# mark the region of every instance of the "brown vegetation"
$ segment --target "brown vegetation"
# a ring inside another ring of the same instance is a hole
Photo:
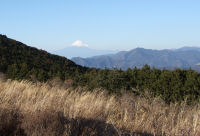
[[[0,81],[0,134],[3,136],[11,135],[46,136],[91,136],[111,136],[126,135],[124,133],[135,135],[156,135],[179,136],[189,135],[196,136],[200,135],[200,125],[199,121],[200,113],[200,109],[198,105],[194,106],[189,106],[185,104],[175,104],[167,105],[162,100],[145,97],[139,97],[126,93],[122,96],[108,95],[103,91],[97,89],[92,92],[88,92],[85,88],[64,88],[57,86],[56,87],[49,83],[32,83],[25,81],[17,82],[19,81],[5,81],[7,82]]]

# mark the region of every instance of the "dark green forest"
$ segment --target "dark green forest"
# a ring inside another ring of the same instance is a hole
[[[76,72],[80,73],[84,73],[87,69],[87,68],[82,67],[67,59],[56,55],[52,55],[45,51],[36,49],[37,48],[30,47],[20,42],[10,39],[3,35],[0,35],[0,71],[7,74],[6,75],[10,78],[19,79],[27,79],[34,78],[40,81],[45,81],[54,77],[59,77],[64,80],[65,78],[69,78],[73,77]]]
[[[36,81],[45,82],[56,77],[58,77],[64,81],[69,79],[73,81],[73,87],[80,86],[88,87],[88,90],[92,90],[96,88],[100,88],[105,89],[110,93],[116,93],[120,95],[121,92],[126,91],[134,93],[138,95],[142,95],[147,91],[151,96],[160,97],[168,103],[173,102],[180,102],[185,101],[189,104],[200,102],[200,74],[192,69],[185,70],[181,69],[167,70],[162,70],[154,68],[150,68],[147,64],[142,68],[130,68],[125,71],[117,69],[109,70],[111,69],[99,69],[83,67],[76,64],[70,60],[66,58],[51,54],[43,50],[39,50],[12,39],[8,38],[4,35],[0,35],[0,72],[4,73],[9,79],[25,80],[23,79]]]

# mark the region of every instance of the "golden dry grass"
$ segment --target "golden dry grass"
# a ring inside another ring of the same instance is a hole
[[[198,105],[194,106],[188,106],[185,104],[172,104],[168,105],[159,99],[143,98],[135,96],[132,94],[124,93],[123,96],[107,95],[104,91],[96,89],[92,92],[88,92],[85,88],[68,88],[62,89],[62,87],[52,87],[46,83],[32,83],[25,81],[17,82],[19,81],[0,81],[0,133],[4,133],[6,135],[70,135],[85,135],[87,134],[82,132],[75,134],[75,132],[82,131],[86,131],[91,132],[87,135],[121,135],[125,131],[132,134],[136,132],[141,135],[150,135],[183,136],[189,135],[192,136],[200,136],[200,109]],[[107,131],[106,128],[101,128],[107,125],[111,130],[106,133],[98,134],[101,131]],[[10,129],[16,130],[10,134],[3,131],[10,131]],[[72,125],[65,125],[70,121]],[[102,124],[99,127],[98,124]],[[87,126],[87,129],[83,128]],[[94,129],[97,132],[93,132]],[[82,126],[80,126],[82,122]]]

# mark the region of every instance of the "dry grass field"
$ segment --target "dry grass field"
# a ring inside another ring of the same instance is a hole
[[[160,136],[200,136],[200,108],[198,105],[194,106],[188,106],[185,104],[172,104],[168,105],[158,98],[152,99],[147,97],[143,98],[126,93],[122,96],[108,95],[104,91],[96,89],[92,92],[88,92],[85,88],[76,88],[76,89],[64,87],[56,82],[52,83],[31,83],[27,81],[10,81],[0,80],[0,135],[5,136],[9,135],[40,136],[115,136],[126,135],[151,136],[155,135]]]

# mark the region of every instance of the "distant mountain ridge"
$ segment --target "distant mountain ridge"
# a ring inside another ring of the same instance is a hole
[[[152,67],[161,68],[171,69],[178,68],[188,68],[193,67],[191,68],[196,68],[196,63],[197,65],[200,61],[200,48],[196,47],[184,47],[179,49],[173,50],[166,49],[164,50],[154,50],[150,49],[138,48],[128,51],[122,51],[115,54],[109,55],[104,55],[87,58],[82,58],[78,57],[72,58],[72,62],[73,61],[78,64],[83,66],[99,68],[120,68],[125,70],[126,69],[136,67],[142,67],[146,64],[147,64]]]
[[[83,47],[69,46],[71,47],[67,47],[63,49],[62,49],[52,52],[53,53],[58,55],[63,56],[68,58],[79,57],[85,58],[95,56],[107,54],[110,54],[117,53],[117,51],[111,50],[102,50],[92,49],[87,47]]]
[[[177,51],[200,51],[200,47],[188,47],[187,46],[174,50]]]

